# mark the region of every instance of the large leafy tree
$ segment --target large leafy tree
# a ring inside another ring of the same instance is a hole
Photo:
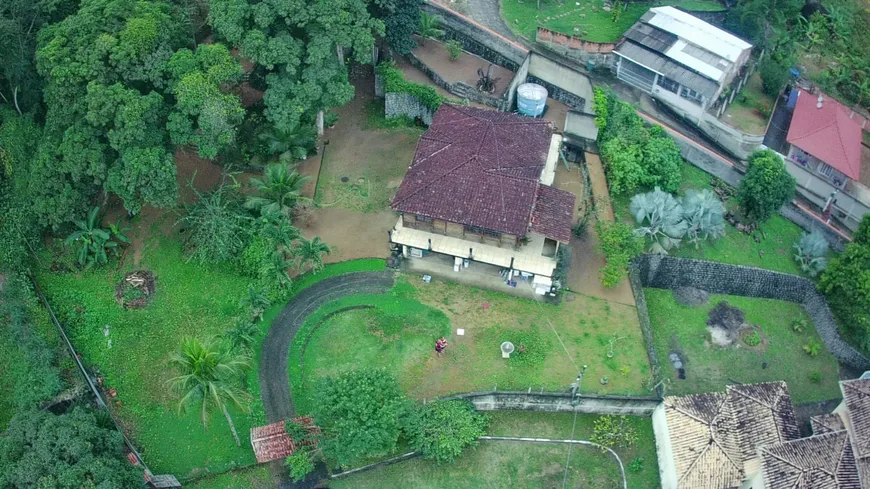
[[[237,446],[240,446],[240,440],[228,408],[230,404],[242,409],[247,409],[247,394],[238,386],[241,375],[250,365],[246,357],[234,354],[224,349],[215,341],[203,341],[193,338],[183,340],[181,348],[170,356],[170,364],[179,371],[179,375],[169,380],[169,384],[179,396],[179,410],[183,411],[190,408],[198,409],[204,427],[206,427],[211,413],[215,410],[221,411],[226,418]]]
[[[188,49],[182,49],[175,52],[169,62],[169,70],[171,74],[171,91],[176,99],[174,110],[170,116],[168,125],[172,141],[177,144],[191,144],[197,147],[200,157],[213,158],[222,150],[234,142],[238,127],[244,117],[244,111],[238,96],[222,92],[220,87],[238,82],[243,72],[240,63],[233,58],[227,47],[221,44],[202,44],[193,52]]]
[[[124,0],[83,0],[77,13],[41,30],[36,57],[38,73],[45,78],[44,100],[47,109],[44,139],[35,163],[31,180],[36,210],[45,217],[47,224],[57,225],[73,216],[83,214],[89,201],[101,192],[119,194],[128,209],[137,210],[144,202],[163,207],[174,204],[177,193],[174,165],[167,144],[166,120],[169,113],[169,106],[163,94],[167,87],[167,64],[173,52],[185,42],[184,30],[173,7],[162,1]]]
[[[853,237],[854,241],[846,246],[844,252],[832,259],[820,277],[819,287],[824,293],[830,306],[842,325],[864,351],[870,351],[870,216],[865,216]]]
[[[420,8],[421,0],[375,0],[373,12],[376,17],[383,20],[385,27],[385,39],[391,48],[399,54],[408,54],[416,45],[412,36],[416,28],[420,23],[421,13]]]
[[[484,435],[490,419],[485,415],[477,412],[469,401],[461,400],[440,400],[417,408],[411,411],[406,429],[414,448],[422,453],[424,457],[433,459],[439,462],[451,462],[460,456],[464,449],[477,443],[478,437]]]
[[[67,413],[58,416],[45,411],[24,412],[14,417],[0,441],[0,489],[34,488],[77,489],[84,487],[94,487],[110,489],[141,487],[143,479],[142,471],[128,462],[124,456],[124,445],[122,437],[112,426],[108,416],[78,406]]]
[[[400,434],[401,418],[407,411],[408,406],[395,377],[383,370],[371,369],[361,369],[343,373],[337,376],[320,379],[315,390],[314,414],[317,425],[323,429],[323,436],[320,443],[324,455],[343,466],[347,466],[365,457],[387,454],[395,448]]]
[[[766,221],[785,204],[790,201],[794,193],[796,183],[794,178],[789,174],[781,157],[771,150],[759,150],[750,155],[748,171],[741,181],[737,194],[738,200],[746,216],[753,221]]]
[[[33,213],[32,203],[27,192],[30,164],[42,132],[31,116],[18,116],[12,109],[0,111],[0,268],[16,269],[25,264],[29,257],[33,256],[40,243],[38,222]]]
[[[306,117],[310,120],[316,112],[344,104],[352,98],[354,91],[349,82],[343,59],[338,58],[343,50],[349,50],[355,60],[362,63],[370,62],[375,36],[384,34],[384,23],[370,16],[366,0],[315,0],[311,2],[301,2],[289,0],[210,0],[209,20],[216,33],[231,44],[240,48],[243,54],[268,70],[266,77],[267,88],[264,97],[267,118],[280,130],[288,130]]]

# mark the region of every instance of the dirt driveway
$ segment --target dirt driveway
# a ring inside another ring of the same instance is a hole
[[[397,223],[398,215],[391,211],[383,211],[375,213],[362,213],[339,208],[321,208],[314,211],[308,224],[300,228],[304,236],[310,239],[314,236],[318,236],[335,250],[325,257],[325,263],[332,263],[361,258],[385,258],[389,257],[388,232]]]

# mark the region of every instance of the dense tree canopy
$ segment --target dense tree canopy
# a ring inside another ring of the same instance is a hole
[[[853,237],[854,241],[846,246],[844,252],[832,259],[821,276],[819,286],[826,296],[828,302],[841,323],[864,351],[870,351],[870,216],[865,216]]]
[[[141,486],[143,478],[141,470],[131,465],[124,457],[124,444],[121,436],[112,426],[108,417],[83,408],[75,408],[66,414],[56,415],[49,412],[24,412],[14,417],[0,441],[0,489],[39,488],[68,489],[92,488],[121,489]]]
[[[291,0],[267,0],[260,2],[245,0],[211,0],[209,20],[216,33],[231,44],[240,48],[243,54],[270,71],[266,76],[267,87],[264,97],[267,118],[280,130],[288,130],[296,125],[302,117],[348,102],[353,96],[353,86],[349,84],[344,60],[338,57],[345,50],[358,62],[369,62],[376,35],[384,35],[384,23],[372,17],[364,0],[316,0],[308,3]]]
[[[746,217],[754,221],[766,221],[793,197],[795,189],[795,180],[788,172],[781,157],[771,150],[759,150],[750,155],[748,171],[741,181],[737,196]]]

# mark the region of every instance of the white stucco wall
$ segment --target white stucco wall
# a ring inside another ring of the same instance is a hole
[[[654,432],[656,444],[661,484],[661,489],[678,489],[676,469],[673,458],[673,454],[665,412],[664,403],[660,403],[653,413],[652,418]]]

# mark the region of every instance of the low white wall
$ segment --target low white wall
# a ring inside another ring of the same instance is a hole
[[[677,489],[677,477],[669,431],[666,419],[664,404],[660,403],[653,412],[652,417],[652,421],[656,444],[656,450],[660,475],[661,489]]]
[[[812,172],[804,168],[781,155],[785,163],[787,170],[796,180],[801,195],[819,207],[823,208],[829,197],[836,189],[833,185],[818,177]],[[836,203],[834,207],[835,214],[843,224],[853,231],[855,231],[864,215],[870,213],[870,207],[858,200],[847,192],[840,192],[835,195]],[[836,213],[843,213],[844,217]]]

